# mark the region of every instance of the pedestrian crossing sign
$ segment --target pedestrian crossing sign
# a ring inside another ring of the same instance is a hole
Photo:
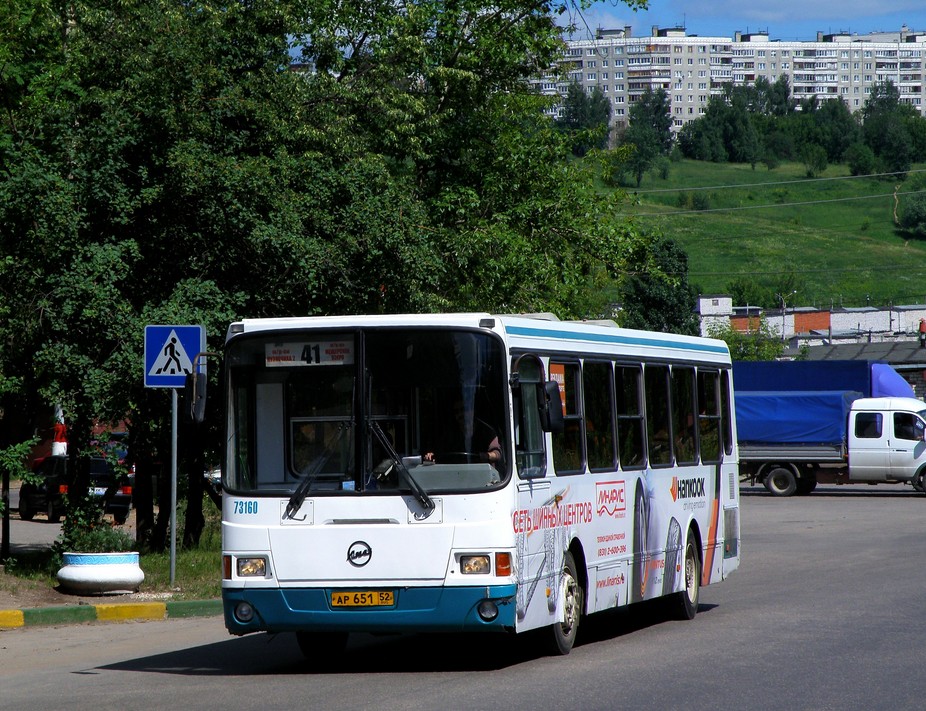
[[[145,370],[144,387],[182,388],[185,384],[186,375],[192,373],[194,360],[198,354],[206,351],[205,328],[199,325],[147,325],[145,329],[144,354],[144,364]],[[197,365],[200,373],[205,373],[205,359],[201,359]]]

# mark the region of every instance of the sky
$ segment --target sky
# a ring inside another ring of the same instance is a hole
[[[681,26],[687,28],[687,35],[732,37],[737,30],[743,33],[767,31],[771,40],[816,40],[818,30],[826,34],[844,31],[861,35],[876,31],[897,32],[905,23],[910,30],[926,32],[926,0],[649,0],[649,9],[633,12],[621,0],[599,0],[576,21],[579,31],[572,39],[593,38],[596,28],[619,29],[631,24],[633,37],[649,36],[654,25],[663,28]]]

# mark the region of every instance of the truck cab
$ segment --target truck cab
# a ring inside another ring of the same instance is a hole
[[[883,482],[887,481],[910,482],[921,487],[923,475],[926,470],[926,403],[913,398],[896,397],[882,398],[861,398],[853,402],[849,413],[848,436],[849,478],[853,481]]]

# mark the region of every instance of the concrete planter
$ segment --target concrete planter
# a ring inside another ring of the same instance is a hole
[[[63,566],[56,575],[62,591],[79,594],[110,594],[135,592],[145,576],[139,565],[139,552],[80,553],[65,552],[63,556]]]

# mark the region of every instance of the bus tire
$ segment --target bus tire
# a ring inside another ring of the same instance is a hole
[[[647,504],[643,479],[639,478],[636,483],[633,516],[633,554],[631,584],[631,602],[638,602],[644,599],[646,583],[647,547],[647,533],[648,527]]]
[[[564,555],[562,578],[560,585],[560,591],[564,613],[564,621],[552,624],[552,639],[551,649],[555,654],[564,655],[569,654],[575,642],[583,609],[584,593],[577,574],[575,561],[570,551],[566,551]]]
[[[692,620],[697,613],[699,605],[701,570],[701,562],[699,552],[695,542],[695,536],[689,531],[685,547],[683,566],[683,589],[675,595],[675,616],[682,620]]]
[[[296,638],[299,648],[306,660],[316,662],[327,661],[343,653],[347,646],[348,632],[313,632],[301,630],[296,632]]]
[[[765,478],[765,485],[768,491],[774,496],[784,497],[793,495],[797,489],[797,481],[793,471],[790,468],[782,466],[774,466],[767,474]]]

